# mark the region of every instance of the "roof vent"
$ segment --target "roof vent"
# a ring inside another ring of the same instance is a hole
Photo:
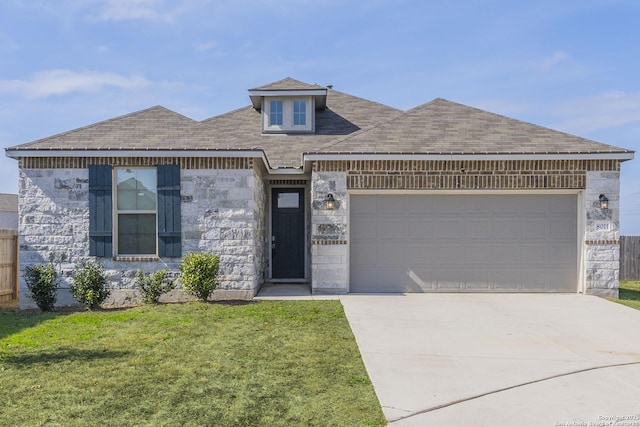
[[[326,87],[329,89],[333,89],[333,85],[327,85]]]

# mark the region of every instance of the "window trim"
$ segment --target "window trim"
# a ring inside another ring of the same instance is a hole
[[[263,123],[262,128],[264,133],[311,133],[315,131],[314,109],[314,97],[309,97],[293,96],[289,97],[277,96],[271,97],[263,96],[262,109]],[[271,125],[271,103],[274,101],[281,101],[283,108],[283,121],[282,125]],[[305,114],[304,116],[305,124],[294,125],[294,102],[299,101],[304,102]]]
[[[285,120],[285,101],[281,99],[270,99],[269,102],[269,112],[268,117],[269,127],[283,127]],[[274,117],[274,113],[272,112],[272,108],[275,103],[279,103],[280,106],[282,110],[276,113],[281,117],[279,117],[279,123],[272,123]]]
[[[159,259],[158,217],[158,197],[157,166],[118,166],[112,168],[113,173],[112,178],[112,209],[113,219],[112,217],[113,232],[112,236],[113,242],[113,255],[114,259],[125,260],[129,258],[134,258]],[[155,210],[120,210],[118,207],[118,192],[117,171],[123,169],[141,169],[152,170],[155,172],[156,182],[155,199],[156,197]],[[155,215],[154,231],[155,237],[155,252],[144,254],[121,254],[119,251],[118,231],[119,223],[118,218],[120,214],[126,215],[147,214],[151,214]]]
[[[298,99],[292,99],[292,126],[302,126],[307,127],[307,104],[308,104],[306,100]],[[296,111],[296,105],[303,105],[303,111],[299,112]],[[303,122],[296,124],[296,117],[301,117]]]

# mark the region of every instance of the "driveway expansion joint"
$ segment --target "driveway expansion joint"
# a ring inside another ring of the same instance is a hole
[[[473,400],[475,400],[490,395],[495,394],[530,385],[555,379],[559,378],[596,370],[634,365],[640,365],[640,361],[605,365],[598,366],[572,371],[522,383],[511,386],[498,389],[461,399],[439,405],[415,412],[405,416],[389,419],[389,425],[399,421],[405,420],[412,417],[424,414]]]

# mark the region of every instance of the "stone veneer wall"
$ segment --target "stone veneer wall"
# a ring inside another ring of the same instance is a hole
[[[250,159],[236,158],[190,158],[178,159],[156,158],[29,158],[20,160],[19,174],[20,246],[20,272],[27,266],[53,261],[61,275],[61,285],[57,305],[72,305],[76,303],[69,291],[74,267],[89,258],[88,164],[111,164],[115,166],[150,166],[181,163],[182,231],[182,252],[205,252],[219,254],[221,258],[220,272],[221,284],[214,297],[221,299],[251,299],[263,280],[264,186]],[[105,267],[112,293],[106,304],[124,304],[138,300],[132,281],[138,268],[146,273],[164,268],[173,276],[177,275],[180,258],[161,258],[154,260],[115,260],[111,258],[97,258]],[[30,297],[22,278],[20,308],[36,307]],[[166,296],[165,301],[190,299],[178,289]]]
[[[585,293],[607,296],[617,296],[619,272],[619,182],[620,160],[552,160],[532,161],[505,160],[441,161],[362,160],[354,161],[314,161],[312,175],[312,196],[315,204],[312,211],[313,240],[312,253],[313,289],[343,293],[348,291],[348,245],[346,232],[348,225],[347,194],[348,190],[532,190],[583,190],[584,198],[585,226],[583,262]],[[320,202],[327,193],[332,193],[341,205],[336,211],[321,210]],[[605,194],[609,199],[609,211],[601,211],[599,200],[599,194]]]
[[[584,195],[584,208],[586,213],[585,232],[585,243],[584,264],[586,293],[609,297],[618,297],[619,279],[620,236],[619,211],[619,181],[620,173],[616,171],[594,171],[586,173],[586,189]],[[600,207],[599,194],[604,194],[609,200],[609,210],[603,211]]]
[[[348,214],[346,176],[346,172],[319,172],[313,171],[311,183],[311,257],[312,290],[315,293],[346,293],[348,289],[348,278],[349,274],[347,261],[348,257],[347,232]],[[338,202],[337,208],[333,210],[326,210],[325,197],[331,193]]]

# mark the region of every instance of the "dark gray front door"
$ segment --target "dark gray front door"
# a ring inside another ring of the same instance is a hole
[[[280,188],[272,190],[272,279],[304,279],[305,259],[304,251],[305,245],[304,216],[304,189],[300,188],[288,189]]]

